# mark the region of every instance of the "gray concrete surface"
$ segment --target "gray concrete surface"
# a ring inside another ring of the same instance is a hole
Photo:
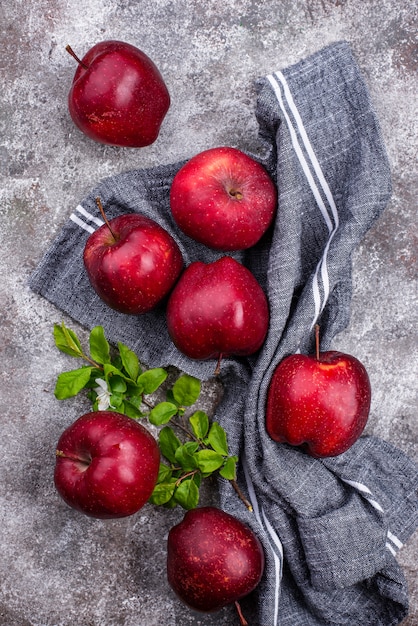
[[[183,515],[179,510],[168,512],[148,505],[135,516],[121,521],[92,521],[68,509],[56,495],[52,482],[55,444],[61,431],[89,406],[82,399],[60,404],[52,395],[57,373],[69,367],[68,357],[54,350],[52,325],[62,319],[59,311],[27,290],[27,278],[73,208],[102,177],[128,169],[175,161],[216,145],[227,144],[255,150],[258,130],[254,116],[254,78],[291,64],[331,42],[346,38],[351,44],[367,82],[379,116],[393,171],[394,193],[388,209],[362,243],[354,258],[354,295],[350,327],[337,338],[334,346],[356,354],[370,371],[374,395],[368,431],[391,441],[418,461],[417,380],[417,226],[416,221],[417,91],[416,0],[275,0],[260,3],[252,0],[86,0],[82,3],[71,0],[11,0],[0,5],[1,44],[0,69],[1,258],[0,265],[1,366],[0,607],[0,626],[168,626],[236,624],[232,609],[211,617],[193,614],[175,599],[164,578],[165,540],[169,528]],[[104,147],[85,138],[73,125],[68,115],[66,97],[76,67],[64,48],[69,43],[81,55],[97,41],[114,38],[131,42],[146,51],[162,70],[172,96],[172,105],[157,143],[141,150]],[[403,626],[418,625],[418,534],[398,554],[410,587],[410,613]]]

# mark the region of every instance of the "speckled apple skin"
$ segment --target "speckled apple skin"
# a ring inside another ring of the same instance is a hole
[[[225,256],[212,263],[194,262],[186,268],[170,295],[167,306],[167,327],[172,340],[181,352],[193,359],[216,359],[220,356],[246,356],[254,353],[262,346],[268,330],[269,318],[269,308],[267,298],[259,283],[250,271],[231,257]]]
[[[63,432],[58,442],[54,480],[57,491],[68,505],[92,517],[103,519],[125,517],[138,511],[149,499],[156,483],[158,475],[160,460],[159,448],[153,436],[144,426],[128,417],[112,411],[89,412],[79,418]]]
[[[118,41],[111,40],[101,42],[92,47],[82,59],[76,70],[68,97],[68,104],[71,117],[78,128],[90,138],[101,143],[124,147],[142,147],[150,145],[157,139],[161,125],[170,105],[170,96],[160,72],[152,60],[143,52],[130,44]]]
[[[222,146],[209,149],[194,156],[180,169],[174,178],[170,192],[170,205],[172,214],[179,227],[191,238],[212,248],[224,251],[242,250],[254,246],[260,239],[272,223],[276,211],[277,199],[276,187],[262,165],[241,151],[235,148]]]
[[[183,520],[169,531],[167,547],[167,574],[168,582],[182,601],[195,610],[206,612],[216,611],[229,604],[249,594],[260,582],[264,569],[264,553],[259,540],[249,527],[233,516],[215,507],[202,507],[187,512]]]
[[[109,221],[115,239],[106,224],[90,235],[86,243],[83,256],[84,263],[91,285],[102,300],[112,308],[123,313],[135,315],[145,313],[153,309],[171,290],[183,268],[183,260],[180,249],[171,235],[152,219],[138,214],[124,214]]]
[[[318,359],[313,356],[298,354],[288,356],[275,368],[269,387],[266,411],[266,428],[269,435],[276,441],[304,447],[313,457],[326,457],[338,455],[349,449],[362,433],[367,422],[371,403],[371,389],[369,377],[363,364],[353,356],[335,351],[321,352]]]

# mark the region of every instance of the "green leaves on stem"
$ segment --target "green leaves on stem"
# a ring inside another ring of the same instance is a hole
[[[200,397],[201,385],[199,380],[187,374],[180,374],[172,386],[161,388],[168,378],[168,372],[162,368],[143,369],[135,353],[122,343],[118,343],[116,348],[111,348],[105,336],[103,327],[97,325],[91,332],[89,338],[89,353],[85,352],[77,335],[63,324],[54,326],[54,337],[57,348],[68,355],[84,360],[87,365],[62,373],[58,377],[54,393],[58,400],[71,398],[86,388],[93,410],[110,410],[122,413],[134,419],[145,418],[159,430],[158,441],[162,457],[157,484],[150,499],[151,503],[171,508],[178,505],[188,510],[197,507],[199,500],[199,491],[202,480],[216,473],[230,481],[236,490],[236,465],[239,457],[229,455],[226,431],[215,421],[211,423],[207,414],[201,410],[189,411]],[[165,399],[153,404],[149,396],[158,391],[165,393]],[[245,498],[237,491],[247,505]]]
[[[188,428],[181,424],[181,430],[186,433],[189,440],[184,443],[177,437],[173,428],[169,426],[164,426],[159,433],[159,447],[166,462],[161,463],[158,481],[150,500],[153,504],[171,506],[179,504],[186,509],[191,509],[197,507],[199,500],[199,489],[202,479],[208,477],[217,472],[227,480],[235,480],[238,457],[229,455],[225,432],[218,423],[214,421],[210,426],[207,415],[202,411],[197,411],[188,418]],[[217,440],[219,431],[223,431],[221,438],[224,443],[221,448],[213,445]]]
[[[80,358],[89,363],[81,368],[61,373],[58,377],[54,393],[58,400],[67,399],[76,395],[85,388],[89,390],[89,397],[93,405],[93,410],[99,410],[110,409],[136,419],[143,417],[148,413],[143,410],[144,396],[154,393],[166,379],[168,374],[163,368],[156,368],[143,371],[136,354],[125,345],[119,342],[114,354],[111,354],[110,346],[105,336],[103,327],[97,325],[91,332],[89,338],[89,354],[85,353],[76,334],[63,324],[54,326],[54,337],[57,348],[61,351],[71,356]]]

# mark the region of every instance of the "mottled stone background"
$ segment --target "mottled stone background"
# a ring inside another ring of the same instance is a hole
[[[183,514],[147,506],[136,515],[121,521],[93,521],[69,509],[57,496],[52,483],[55,443],[64,428],[89,407],[84,399],[59,403],[52,394],[58,373],[74,365],[53,346],[52,326],[61,320],[60,311],[28,291],[27,278],[74,207],[102,177],[128,169],[175,161],[220,144],[257,150],[254,79],[295,62],[335,40],[350,41],[378,112],[392,167],[394,188],[391,204],[362,243],[354,258],[354,291],[351,324],[335,341],[335,347],[351,352],[363,361],[370,373],[374,394],[368,431],[391,441],[418,461],[417,382],[417,149],[417,6],[415,0],[139,0],[31,0],[11,0],[0,5],[1,46],[0,50],[1,278],[0,285],[1,349],[0,560],[0,626],[157,626],[214,625],[238,623],[232,608],[214,616],[193,614],[175,599],[165,580],[165,541],[168,530]],[[151,56],[163,73],[172,96],[172,105],[156,144],[141,150],[104,147],[84,137],[72,124],[67,109],[67,95],[76,66],[64,48],[69,43],[81,56],[97,41],[114,38],[135,44]],[[403,626],[418,625],[418,534],[398,554],[410,586],[410,614]],[[210,403],[213,393],[208,389],[205,400]]]

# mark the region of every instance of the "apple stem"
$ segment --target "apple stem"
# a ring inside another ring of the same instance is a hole
[[[238,190],[234,189],[230,189],[229,191],[229,195],[233,198],[237,200],[242,200],[243,196],[242,192]]]
[[[214,371],[214,376],[218,376],[220,373],[221,366],[221,362],[223,357],[223,355],[221,352],[218,357],[218,358],[215,370]]]
[[[76,462],[85,464],[88,467],[89,463],[86,459],[82,459],[78,457],[71,455],[68,454],[62,451],[57,449],[55,453],[56,457],[64,458],[69,459]]]
[[[316,355],[316,359],[319,360],[320,358],[320,349],[319,332],[320,328],[318,324],[316,324],[315,327],[315,337]]]
[[[177,487],[181,484],[182,481],[190,477],[190,476],[194,476],[199,471],[197,470],[193,470],[189,472],[188,472],[185,474],[181,475],[175,483]]]
[[[85,69],[89,69],[89,68],[76,54],[73,50],[70,45],[67,45],[65,49],[77,62],[80,65]]]
[[[117,241],[118,240],[114,233],[113,233],[109,220],[108,220],[104,211],[102,203],[99,197],[96,198],[96,203],[104,220],[106,225],[115,241]]]
[[[241,607],[238,601],[235,601],[235,606],[238,613],[239,618],[241,626],[249,626],[248,623],[243,614],[242,611]]]
[[[253,508],[251,504],[242,492],[236,481],[237,480],[230,480],[230,482],[239,497],[246,507],[250,512],[253,512]]]

